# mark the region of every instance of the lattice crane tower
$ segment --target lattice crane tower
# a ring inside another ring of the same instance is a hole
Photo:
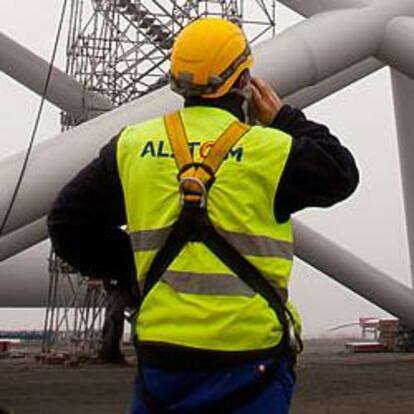
[[[89,89],[107,96],[116,106],[137,98],[166,84],[168,80],[169,57],[174,38],[181,29],[192,20],[207,16],[215,16],[232,20],[242,25],[250,41],[254,42],[265,37],[269,37],[275,34],[275,0],[252,0],[248,1],[238,0],[146,0],[72,0],[67,48],[67,72]],[[70,125],[67,119],[63,122]]]

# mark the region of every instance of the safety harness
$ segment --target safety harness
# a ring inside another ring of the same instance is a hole
[[[244,282],[253,290],[261,295],[274,311],[283,328],[283,335],[280,350],[292,359],[302,345],[294,330],[292,315],[285,305],[286,300],[270,284],[257,269],[234,248],[216,229],[208,216],[207,209],[208,193],[215,180],[215,175],[228,153],[250,129],[249,125],[234,120],[212,145],[206,157],[200,162],[195,162],[189,148],[186,132],[179,112],[175,112],[165,116],[164,121],[171,148],[179,171],[177,176],[181,197],[181,212],[165,242],[156,255],[149,269],[145,279],[141,302],[160,279],[169,266],[188,242],[201,242]],[[156,400],[146,389],[143,380],[142,371],[140,373],[144,399],[153,412],[168,412],[160,408]],[[275,371],[277,367],[277,360],[273,367],[268,367],[269,375],[264,375],[263,380],[259,382],[250,390],[245,390],[245,396],[256,392],[270,380],[269,376],[271,371]],[[229,398],[232,405],[235,399]],[[221,400],[219,407],[223,404]],[[238,401],[240,396],[238,392]]]

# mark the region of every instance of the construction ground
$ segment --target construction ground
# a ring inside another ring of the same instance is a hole
[[[291,414],[414,414],[414,353],[350,353],[345,347],[346,340],[334,340],[310,340],[305,343],[305,350],[299,360],[297,368],[297,386]],[[88,363],[73,367],[67,364],[59,365],[47,365],[35,361],[34,354],[35,348],[23,349],[25,356],[20,358],[0,358],[0,407],[8,408],[13,414],[87,414],[126,413],[135,369],[132,349],[126,349],[130,366],[121,367]]]

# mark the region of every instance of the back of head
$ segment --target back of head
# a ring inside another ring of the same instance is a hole
[[[172,50],[171,61],[171,88],[184,97],[196,96],[209,99],[222,97],[230,91],[241,74],[252,67],[253,61],[248,43],[242,30],[235,24],[226,20],[215,18],[204,18],[191,23],[180,32],[176,39]]]

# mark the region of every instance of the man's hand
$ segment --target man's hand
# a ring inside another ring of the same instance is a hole
[[[270,125],[273,121],[277,115],[283,104],[282,100],[279,97],[267,83],[261,79],[255,77],[251,77],[252,99],[252,108],[255,116],[258,121],[265,125]]]

